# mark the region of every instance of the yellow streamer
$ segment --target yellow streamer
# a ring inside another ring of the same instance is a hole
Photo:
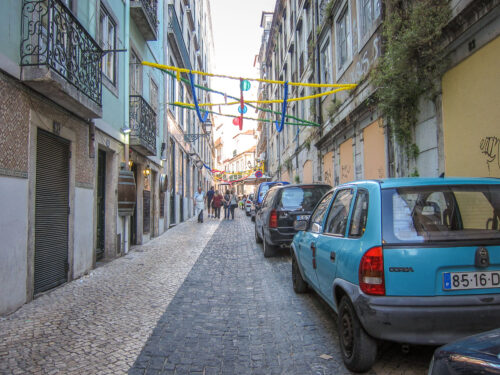
[[[152,67],[160,69],[172,70],[178,73],[176,74],[185,73],[191,73],[200,75],[204,76],[224,78],[232,79],[237,80],[244,80],[276,84],[283,84],[287,81],[270,80],[266,79],[254,78],[246,78],[223,75],[210,73],[171,66],[164,65],[145,61],[141,61],[143,65]],[[288,86],[293,86],[316,87],[320,88],[329,87],[336,87],[346,89],[352,89],[358,86],[355,84],[322,84],[314,83],[292,82],[288,82]]]
[[[292,102],[312,99],[328,95],[333,94],[340,91],[347,90],[346,88],[339,88],[334,90],[333,90],[322,93],[302,97],[287,99],[287,102]],[[279,103],[283,103],[283,100],[279,99],[273,100],[245,100],[244,103],[247,104],[266,104]],[[200,103],[197,105],[201,107],[214,106],[231,105],[240,104],[240,101],[233,101],[235,102],[221,103]],[[194,107],[193,103],[174,102],[174,105],[179,105],[183,106]]]

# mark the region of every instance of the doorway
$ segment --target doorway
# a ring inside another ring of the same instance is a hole
[[[133,245],[137,245],[137,193],[136,195],[136,202],[135,202],[133,215],[131,216],[130,223],[131,228],[130,229],[130,244]],[[134,176],[134,180],[138,186],[137,171],[137,167],[135,163],[133,163],[131,168],[131,172],[132,170]]]
[[[106,179],[106,152],[102,150],[98,150],[97,171],[97,218],[97,226],[96,231],[97,235],[96,248],[96,261],[100,260],[104,257],[105,251],[105,195],[106,191],[105,187]]]
[[[51,289],[67,281],[69,268],[68,259],[68,226],[69,204],[69,172],[70,142],[44,130],[38,129],[37,138],[35,191],[35,238],[34,271],[34,290],[35,294]]]

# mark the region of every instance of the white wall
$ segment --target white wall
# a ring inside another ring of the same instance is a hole
[[[26,301],[27,267],[28,206],[28,179],[6,177],[0,176],[0,280],[0,315],[14,311]]]
[[[94,236],[94,226],[93,215],[94,199],[93,201],[94,193],[92,189],[78,188],[75,188],[75,211],[74,215],[75,219],[74,226],[76,229],[74,233],[74,252],[73,275],[75,279],[81,276],[87,271],[91,269],[93,264]]]

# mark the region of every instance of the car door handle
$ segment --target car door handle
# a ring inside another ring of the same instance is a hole
[[[312,252],[312,256],[315,257],[316,251],[316,247],[314,243],[311,243],[310,248]]]
[[[330,254],[330,258],[332,262],[335,262],[336,256],[336,254],[333,250]]]

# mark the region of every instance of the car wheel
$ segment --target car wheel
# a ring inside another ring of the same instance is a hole
[[[247,211],[245,211],[246,215],[246,216],[250,216],[249,212]]]
[[[257,244],[262,243],[262,239],[259,235],[257,229],[257,225],[255,225],[255,241]]]
[[[345,366],[350,370],[354,372],[364,372],[369,370],[375,362],[377,353],[377,341],[368,335],[362,326],[352,305],[348,297],[342,297],[338,312],[338,330],[341,352]]]
[[[251,217],[251,221],[254,222],[255,222],[255,217],[253,214]]]
[[[308,290],[308,285],[301,275],[297,260],[296,259],[294,255],[292,255],[292,280],[294,292],[300,294],[300,293],[304,293]]]
[[[263,238],[263,247],[264,257],[266,257],[267,258],[275,255],[275,251],[276,247],[272,245],[271,246],[265,238],[265,235]]]

